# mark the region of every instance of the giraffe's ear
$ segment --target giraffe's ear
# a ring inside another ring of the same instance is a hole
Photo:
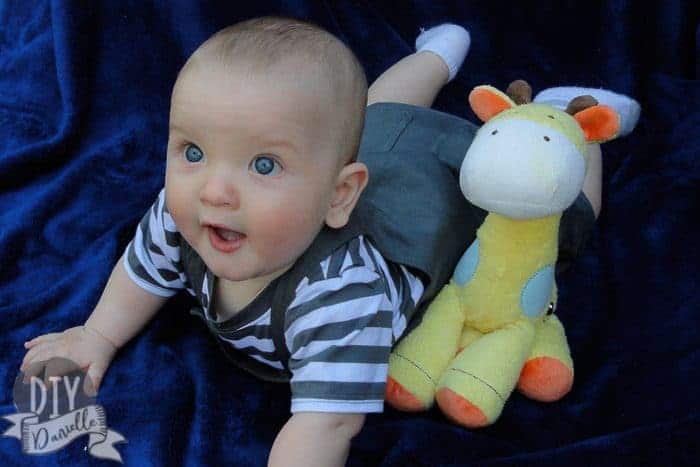
[[[472,109],[480,120],[486,122],[496,115],[503,111],[516,106],[516,104],[508,95],[489,85],[482,85],[474,88],[469,95],[469,102]]]
[[[620,119],[618,114],[610,107],[603,105],[594,105],[578,112],[572,116],[578,122],[584,133],[586,141],[600,143],[610,140],[616,137],[620,129]]]

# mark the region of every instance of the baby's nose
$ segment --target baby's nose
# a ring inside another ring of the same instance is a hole
[[[202,202],[214,206],[228,207],[234,209],[238,209],[240,205],[240,199],[238,191],[230,181],[224,180],[220,177],[211,177],[203,187],[200,193],[200,198]]]

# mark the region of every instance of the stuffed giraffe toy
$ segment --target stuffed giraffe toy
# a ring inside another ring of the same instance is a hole
[[[572,100],[565,111],[541,104],[531,103],[531,87],[520,79],[510,84],[505,94],[490,86],[478,86],[470,93],[469,102],[476,115],[484,122],[467,152],[460,171],[460,187],[467,200],[489,212],[472,243],[459,261],[451,278],[428,308],[421,322],[391,353],[386,400],[397,409],[410,411],[427,410],[436,400],[443,413],[458,424],[473,428],[489,425],[497,419],[515,386],[526,396],[539,401],[555,401],[567,394],[573,385],[574,367],[563,326],[555,314],[557,295],[554,271],[558,253],[558,233],[562,212],[574,202],[582,188],[586,170],[586,143],[606,141],[615,137],[619,130],[619,116],[613,109],[600,105],[590,96],[580,96]]]

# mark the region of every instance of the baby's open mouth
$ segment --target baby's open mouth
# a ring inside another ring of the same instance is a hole
[[[207,226],[210,242],[214,248],[222,252],[229,253],[238,249],[246,238],[246,235],[240,232],[235,231],[220,227],[209,225]]]
[[[215,232],[221,237],[229,241],[234,240],[244,235],[240,233],[235,231],[214,227]]]

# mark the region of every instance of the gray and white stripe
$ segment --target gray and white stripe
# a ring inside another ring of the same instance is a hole
[[[255,319],[243,324],[239,327],[233,330],[222,330],[219,335],[220,340],[227,342],[235,348],[246,353],[253,358],[263,363],[278,369],[283,369],[284,365],[276,357],[274,343],[272,339],[271,322],[271,308],[268,308],[263,314]]]
[[[291,355],[289,366],[292,373],[292,411],[355,412],[379,412],[383,410],[384,387],[388,371],[388,358],[393,344],[405,329],[407,321],[423,291],[423,284],[405,268],[387,263],[368,240],[360,236],[322,262],[323,279],[313,282],[302,282],[286,315],[285,336]]]
[[[180,249],[177,241],[179,234],[165,204],[165,192],[163,187],[156,200],[144,215],[138,225],[134,237],[127,246],[124,258],[124,267],[131,278],[140,286],[146,290],[159,296],[168,297],[175,295],[179,290],[186,288],[187,279],[180,261]]]

